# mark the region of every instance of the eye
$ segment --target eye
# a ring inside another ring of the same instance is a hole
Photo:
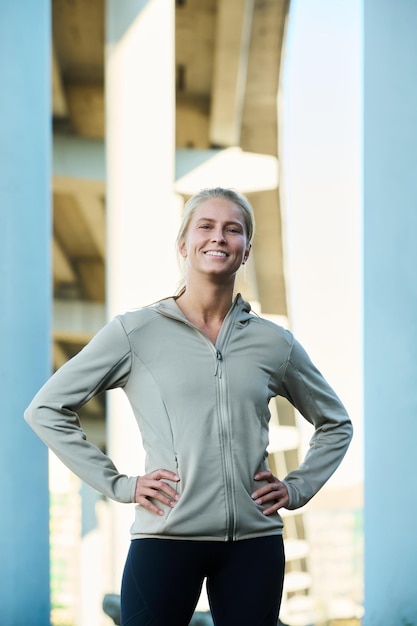
[[[200,227],[198,228],[208,230],[211,226],[208,224],[202,224],[198,226]]]
[[[229,232],[233,234],[239,234],[241,233],[240,229],[234,227],[230,227],[226,230]]]

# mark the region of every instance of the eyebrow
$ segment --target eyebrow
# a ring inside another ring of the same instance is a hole
[[[232,220],[231,220],[224,223],[225,226],[232,225],[243,227],[243,224],[240,222]],[[213,223],[217,221],[216,219],[202,217],[197,220],[197,224],[203,221],[205,222],[209,222]]]

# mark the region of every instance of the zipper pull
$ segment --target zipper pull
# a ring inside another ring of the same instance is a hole
[[[218,372],[219,374],[219,378],[221,378],[221,369],[220,365],[223,358],[221,351],[217,349],[216,352],[216,359],[217,359],[215,371],[214,375],[217,376]]]

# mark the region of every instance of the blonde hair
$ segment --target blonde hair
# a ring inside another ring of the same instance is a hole
[[[194,213],[202,203],[212,199],[219,198],[233,203],[238,207],[241,212],[245,225],[247,244],[250,245],[254,235],[255,225],[254,212],[252,207],[247,198],[233,189],[217,187],[218,188],[211,188],[203,189],[191,197],[185,204],[181,223],[176,240],[176,247],[180,264],[183,265],[184,260],[179,253],[179,248],[185,237],[191,220]],[[178,285],[176,295],[180,295],[185,290],[185,276],[183,276]]]

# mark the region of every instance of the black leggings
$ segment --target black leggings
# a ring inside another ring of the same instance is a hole
[[[242,626],[276,626],[281,601],[285,561],[282,537],[278,535],[231,542],[218,542],[154,539],[140,539],[132,541],[126,562],[122,583],[121,602],[121,626],[188,626],[199,598],[203,580],[207,577],[207,590],[212,616],[216,626],[228,626],[235,624]]]

